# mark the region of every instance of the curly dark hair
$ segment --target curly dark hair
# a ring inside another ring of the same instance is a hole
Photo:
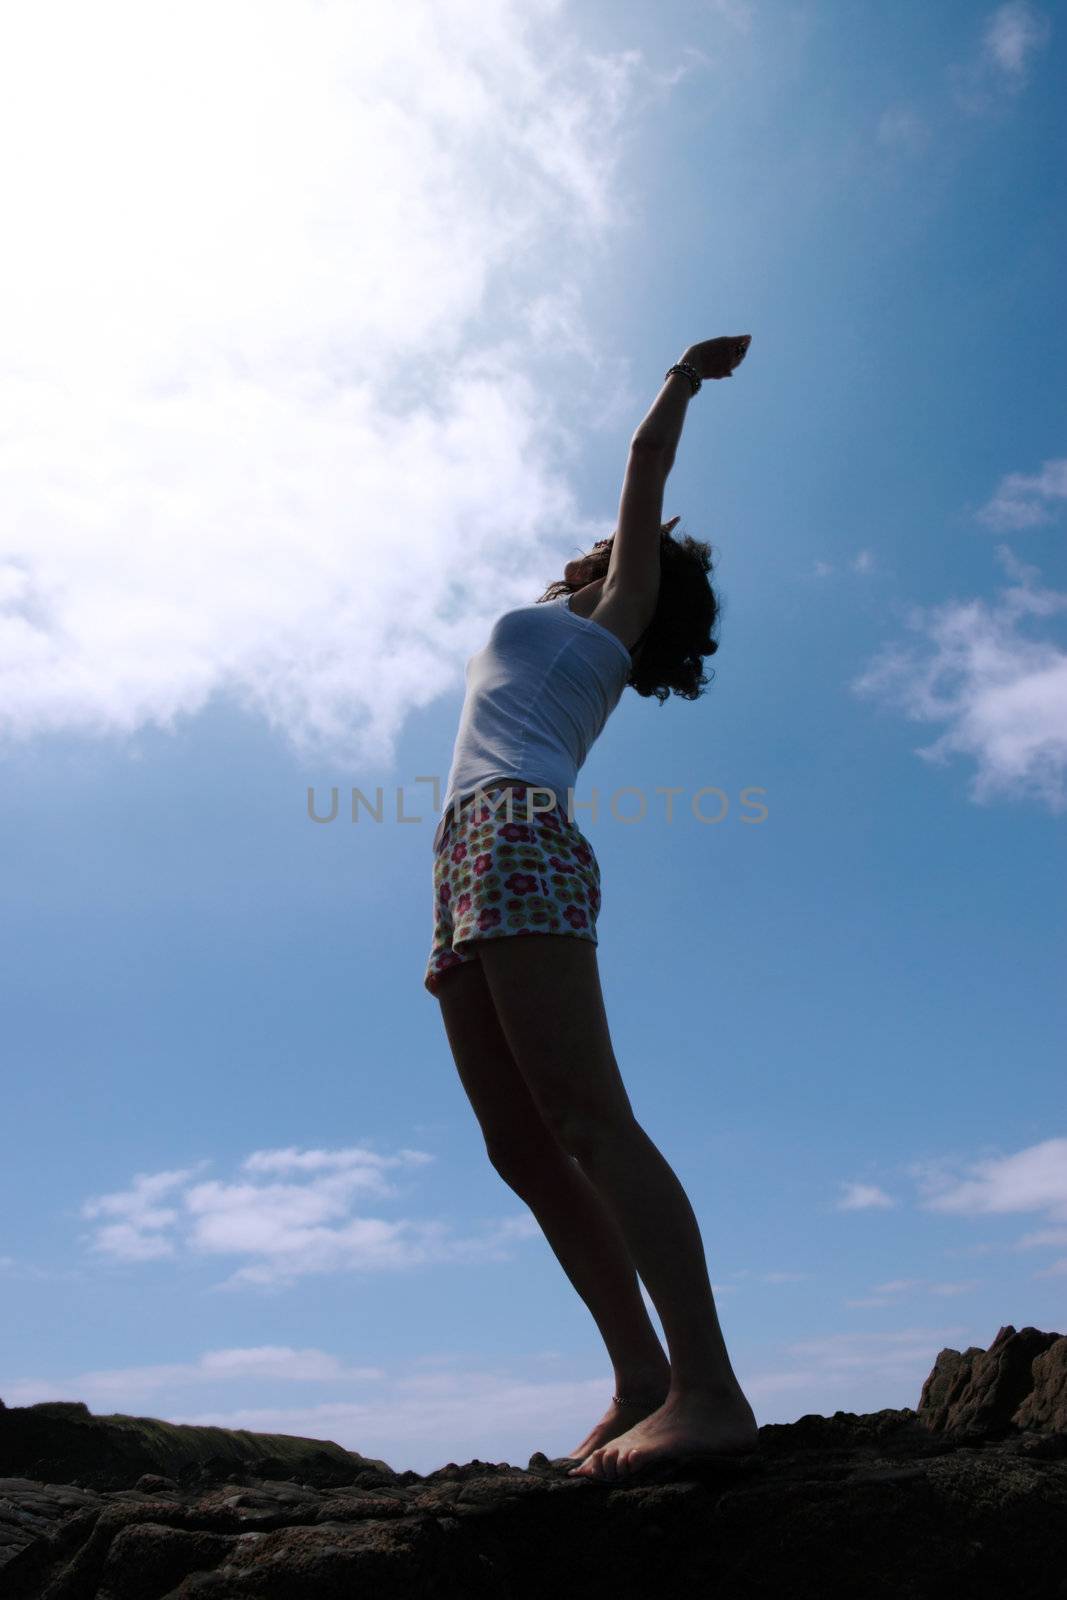
[[[715,653],[720,646],[712,633],[720,619],[721,603],[707,575],[714,566],[710,544],[685,535],[676,540],[663,526],[660,537],[660,586],[655,614],[640,641],[640,658],[632,665],[627,684],[643,697],[655,696],[662,706],[671,693],[686,700],[696,700],[715,675],[702,672],[704,658]],[[607,575],[614,535],[597,543],[587,559],[596,564],[586,583]],[[551,583],[537,603],[552,600],[579,587],[562,579]]]

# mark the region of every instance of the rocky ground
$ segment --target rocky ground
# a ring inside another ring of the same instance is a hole
[[[77,1401],[0,1409],[0,1594],[7,1600],[331,1599],[356,1596],[492,1600],[582,1596],[582,1600],[688,1600],[702,1589],[731,1600],[957,1600],[1067,1600],[1067,1336],[1005,1326],[988,1350],[942,1351],[914,1409],[812,1416],[760,1429],[760,1449],[728,1466],[681,1465],[661,1482],[617,1486],[566,1476],[572,1461],[535,1454],[524,1469],[505,1463],[451,1463],[422,1478],[324,1441],[168,1424],[151,1418],[94,1417]]]

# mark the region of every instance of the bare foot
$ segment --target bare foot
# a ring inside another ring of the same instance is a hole
[[[742,1394],[718,1400],[686,1396],[672,1399],[607,1443],[595,1448],[568,1475],[581,1475],[605,1481],[623,1481],[648,1467],[677,1459],[739,1455],[754,1452],[759,1446],[758,1429],[753,1411]]]
[[[600,1446],[629,1430],[660,1407],[669,1389],[669,1379],[665,1379],[660,1387],[646,1391],[629,1388],[623,1390],[622,1404],[612,1403],[608,1410],[581,1443],[567,1454],[570,1459],[581,1462]]]

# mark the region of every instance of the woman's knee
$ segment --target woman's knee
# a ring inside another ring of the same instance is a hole
[[[571,1164],[573,1159],[548,1127],[540,1119],[535,1127],[511,1130],[486,1138],[486,1149],[489,1162],[500,1177],[516,1192],[525,1193],[544,1183],[558,1180],[561,1164]]]
[[[586,941],[565,936],[540,935],[529,938],[487,942],[482,951],[486,976],[499,1020],[516,1063],[544,1121],[568,1155],[580,1158],[583,1148],[611,1137],[633,1121],[633,1111],[614,1055],[600,985],[595,946]]]

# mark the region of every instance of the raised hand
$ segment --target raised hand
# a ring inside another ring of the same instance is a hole
[[[728,378],[743,359],[751,341],[751,334],[737,336],[726,336],[703,341],[688,348],[683,359],[692,365],[702,379]]]

